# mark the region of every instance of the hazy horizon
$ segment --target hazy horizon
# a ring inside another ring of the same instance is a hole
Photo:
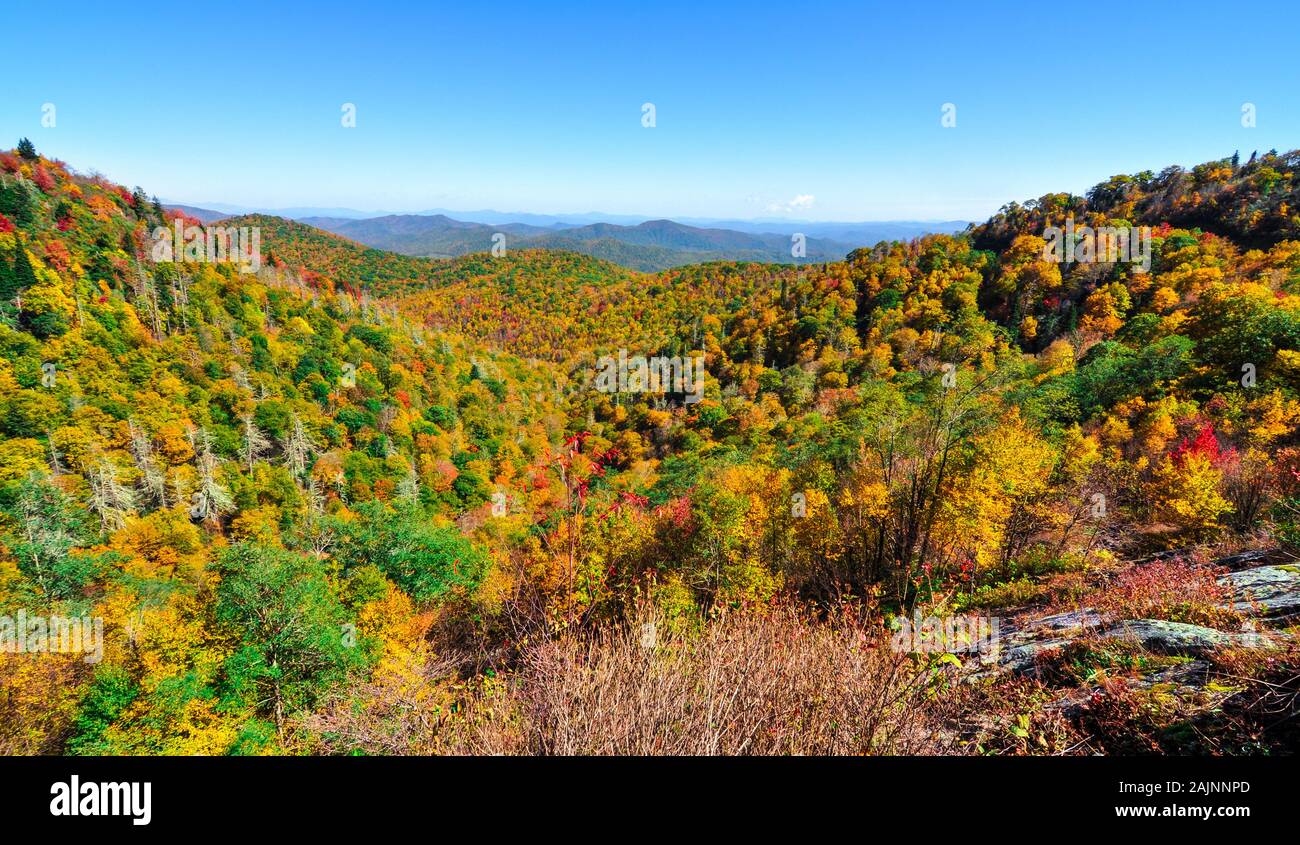
[[[454,208],[430,207],[408,210],[293,205],[281,206],[257,206],[225,201],[198,201],[159,195],[159,202],[168,207],[187,207],[234,214],[260,213],[297,218],[311,216],[369,219],[388,216],[497,215],[506,218],[528,218],[582,219],[586,224],[598,219],[611,222],[671,220],[675,222],[690,221],[700,222],[761,224],[770,223],[791,224],[806,223],[824,225],[967,223],[976,221],[962,219],[930,218],[833,219],[760,216],[748,217],[727,217],[638,213],[609,213],[594,209],[581,212],[562,212],[531,210],[503,210],[495,208]]]

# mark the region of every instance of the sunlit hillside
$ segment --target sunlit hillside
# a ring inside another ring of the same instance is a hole
[[[859,248],[843,261],[798,265],[715,261],[647,274],[566,250],[522,249],[441,259],[400,256],[279,218],[253,214],[214,224],[259,234],[257,264],[159,253],[159,237],[197,224],[148,196],[41,156],[29,142],[0,156],[0,598],[3,613],[102,619],[102,654],[0,661],[0,748],[10,754],[480,753],[1246,753],[1294,748],[1294,725],[1267,729],[1279,707],[1294,709],[1300,652],[1289,624],[1300,602],[1300,394],[1300,153],[1267,154],[1111,179],[1081,197],[1059,194],[1013,205],[969,232]],[[1004,620],[1002,652],[992,657],[888,646],[914,617],[957,614]],[[1053,259],[1049,229],[1123,232],[1146,260]],[[698,386],[601,377],[603,369],[644,358],[678,374],[702,367]],[[1183,671],[1174,694],[1151,678]]]

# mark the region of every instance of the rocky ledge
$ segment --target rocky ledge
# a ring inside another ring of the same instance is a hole
[[[1213,565],[1230,570],[1218,580],[1231,588],[1231,599],[1222,608],[1236,612],[1246,619],[1240,631],[1224,631],[1199,625],[1155,619],[1145,619],[1107,622],[1092,607],[1044,615],[1022,614],[1005,626],[999,643],[994,671],[1009,671],[1032,675],[1037,673],[1041,656],[1085,638],[1129,642],[1155,654],[1201,657],[1214,650],[1229,647],[1276,647],[1280,639],[1289,636],[1277,628],[1300,615],[1300,564],[1272,562],[1283,558],[1277,550],[1265,548],[1216,560]],[[979,675],[987,675],[989,659]]]

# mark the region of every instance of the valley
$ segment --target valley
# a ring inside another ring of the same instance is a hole
[[[1114,177],[1086,192],[1014,202],[970,230],[838,249],[809,238],[808,261],[783,262],[765,238],[660,223],[510,230],[502,255],[475,239],[506,227],[441,220],[299,221],[255,213],[208,222],[41,153],[27,140],[0,157],[0,599],[4,614],[102,620],[101,658],[52,650],[38,661],[0,661],[0,745],[8,754],[1128,754],[1267,754],[1292,752],[1298,659],[1294,567],[1300,547],[1300,152],[1265,154]],[[179,224],[256,230],[258,264],[153,255],[151,233]],[[1142,251],[1057,261],[1050,232],[1080,226],[1146,238]],[[936,631],[997,631],[993,666],[951,641],[894,648],[906,620],[936,618]],[[654,389],[609,367],[622,360],[690,365],[690,390]],[[664,252],[626,267],[603,242]]]

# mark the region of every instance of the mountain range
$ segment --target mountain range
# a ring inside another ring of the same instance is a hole
[[[954,233],[967,227],[964,221],[887,221],[863,223],[817,222],[779,219],[715,221],[693,217],[689,222],[591,214],[564,216],[526,214],[510,215],[492,211],[464,213],[465,219],[454,218],[441,211],[370,216],[348,209],[294,208],[260,212],[294,220],[342,236],[367,246],[419,257],[447,258],[491,250],[499,240],[507,248],[566,250],[593,256],[644,272],[719,260],[789,263],[838,261],[856,248],[894,240],[905,240],[931,233]],[[173,207],[207,224],[229,217],[238,207],[222,205],[215,208],[173,203]],[[792,251],[796,234],[804,235],[804,253],[796,259]]]
[[[630,268],[647,272],[715,260],[735,260],[792,263],[792,235],[752,234],[730,230],[697,228],[667,220],[647,221],[634,226],[605,223],[563,228],[535,226],[521,223],[488,224],[459,221],[443,215],[394,215],[358,220],[318,217],[303,218],[299,221],[344,236],[369,246],[414,256],[449,257],[490,250],[495,242],[503,242],[507,249],[515,247],[573,251],[609,260]],[[841,260],[856,245],[807,237],[805,257],[813,262]]]

